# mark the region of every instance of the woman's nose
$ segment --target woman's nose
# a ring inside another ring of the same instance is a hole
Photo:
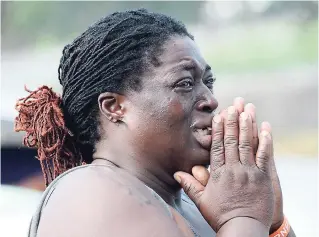
[[[216,97],[210,96],[210,98],[208,98],[199,102],[197,105],[197,110],[199,110],[201,112],[212,113],[218,106],[218,101],[214,98]]]

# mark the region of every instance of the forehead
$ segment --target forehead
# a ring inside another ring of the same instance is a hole
[[[176,37],[173,37],[165,43],[164,43],[163,47],[163,51],[159,59],[162,64],[162,66],[166,68],[166,69],[171,68],[184,61],[189,61],[193,62],[202,69],[206,69],[205,68],[207,64],[200,51],[198,46],[197,45],[193,40],[188,37],[184,36],[186,37],[174,36]]]

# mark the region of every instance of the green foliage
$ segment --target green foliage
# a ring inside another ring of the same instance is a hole
[[[318,24],[317,20],[308,21],[312,19],[317,18],[318,14],[316,2],[304,2],[288,3],[274,1],[271,6],[265,13],[260,15],[259,18],[282,13],[293,12],[301,9],[308,14],[305,19],[302,14],[298,15],[300,19],[299,23],[278,21],[268,23],[267,19],[257,26],[249,26],[245,24],[243,27],[219,33],[211,44],[207,39],[207,44],[203,46],[203,53],[216,71],[223,72],[244,72],[254,70],[265,70],[305,63],[316,63],[318,59]],[[2,24],[2,49],[6,50],[30,47],[42,50],[45,47],[66,42],[74,38],[91,24],[100,18],[115,11],[132,9],[141,7],[173,16],[187,24],[196,23],[199,19],[204,2],[158,1],[129,1],[125,2],[119,1],[96,2],[92,1],[78,2],[65,1],[21,2],[14,1],[2,2],[1,16]]]
[[[139,2],[135,1],[118,1],[96,2],[92,1],[80,2],[57,2],[51,1],[45,2],[2,2],[2,29],[3,43],[6,48],[16,47],[21,45],[26,46],[26,45],[33,46],[42,38],[49,39],[51,36],[51,41],[56,39],[63,40],[71,38],[74,35],[76,35],[83,31],[92,23],[102,17],[115,11],[140,8],[142,7],[152,11],[164,13],[177,18],[186,23],[190,22],[194,22],[198,20],[199,12],[201,6],[203,2],[192,2],[170,1],[166,2],[160,1],[143,1]]]
[[[301,64],[318,63],[318,21],[313,21],[302,25],[288,24],[280,24],[277,22],[273,22],[268,25],[247,28],[247,26],[240,29],[235,29],[231,32],[227,32],[227,35],[220,34],[217,41],[204,46],[203,53],[215,70],[221,72],[234,73],[258,70],[266,70],[292,66]],[[232,35],[235,37],[228,37]]]

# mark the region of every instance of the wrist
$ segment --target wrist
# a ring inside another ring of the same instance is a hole
[[[279,221],[274,224],[272,224],[269,231],[269,235],[270,235],[280,228],[280,227],[283,223],[285,218],[283,216],[283,219]]]
[[[286,217],[284,217],[284,218],[281,225],[276,229],[270,233],[269,237],[287,237],[289,234],[291,227],[290,229],[290,225]]]
[[[269,227],[268,227],[261,222],[249,217],[237,217],[232,219],[231,219],[224,224],[218,231],[216,236],[243,236],[264,237],[268,237],[269,235]]]

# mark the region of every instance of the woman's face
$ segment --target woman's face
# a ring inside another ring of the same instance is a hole
[[[142,78],[142,89],[137,92],[132,92],[127,95],[130,105],[127,109],[126,114],[126,121],[129,132],[128,136],[131,143],[140,154],[144,154],[151,158],[149,162],[156,161],[156,165],[167,167],[174,170],[179,170],[190,171],[194,165],[209,165],[209,158],[211,141],[210,130],[213,111],[217,108],[218,104],[213,94],[213,76],[209,66],[207,65],[194,41],[187,37],[173,37],[164,44],[164,50],[161,56],[159,56],[160,65],[156,67],[152,67]]]

